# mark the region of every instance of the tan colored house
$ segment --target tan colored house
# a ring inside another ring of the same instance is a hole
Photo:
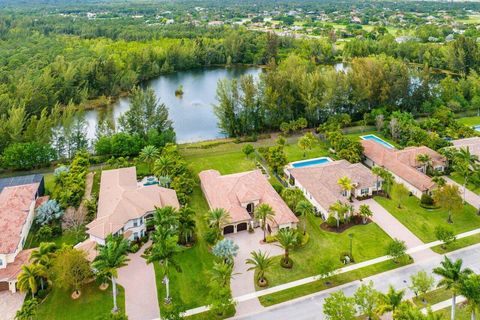
[[[37,201],[39,199],[39,188],[42,183],[32,183],[23,185],[4,187],[0,194],[0,291],[9,290],[14,293],[16,290],[17,277],[21,270],[22,265],[27,262],[30,256],[30,250],[23,250],[24,245],[34,218]]]
[[[366,167],[360,163],[352,164],[345,160],[340,160],[321,164],[298,168],[289,167],[285,169],[285,173],[289,179],[290,184],[302,190],[305,196],[312,204],[317,212],[325,219],[330,215],[330,206],[339,201],[344,204],[349,202],[350,197],[361,198],[365,198],[370,197],[381,188],[381,181]],[[342,189],[338,182],[342,177],[347,177],[352,181],[353,188],[350,192]]]
[[[258,225],[254,218],[254,210],[259,204],[266,203],[271,206],[275,214],[274,222],[268,222],[268,228],[269,232],[274,233],[283,228],[296,228],[298,219],[271,185],[265,176],[258,170],[227,175],[221,175],[217,170],[206,170],[199,174],[202,190],[209,205],[210,209],[222,208],[229,212],[230,216],[230,220],[228,224],[222,226],[224,234],[235,233],[241,231],[248,230],[249,225],[254,226]]]
[[[394,175],[396,181],[405,185],[415,196],[420,197],[424,193],[429,192],[434,189],[436,185],[432,180],[425,172],[425,166],[417,160],[418,155],[423,154],[429,155],[431,159],[431,167],[435,170],[441,172],[445,170],[447,163],[445,158],[435,151],[425,146],[415,147],[408,147],[402,150],[389,149],[376,142],[369,140],[362,140],[361,142],[364,148],[365,164],[372,168],[374,165],[383,167],[389,171]]]
[[[97,215],[96,219],[87,225],[87,231],[91,240],[103,245],[107,236],[111,234],[116,235],[122,235],[127,239],[134,240],[145,235],[146,231],[145,221],[152,217],[156,208],[168,206],[179,208],[179,204],[175,190],[160,187],[157,185],[151,185],[145,186],[141,183],[137,183],[136,168],[134,167],[117,169],[102,171],[99,197]]]
[[[480,158],[480,137],[470,137],[472,138],[468,138],[460,139],[452,141],[453,147],[457,149],[468,148],[471,154],[476,156]]]

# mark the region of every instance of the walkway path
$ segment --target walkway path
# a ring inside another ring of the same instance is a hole
[[[336,287],[267,308],[264,312],[240,317],[236,317],[236,319],[265,319],[288,320],[292,319],[301,320],[314,319],[321,320],[325,319],[323,312],[323,307],[324,299],[332,293],[340,290],[344,292],[347,296],[351,296],[362,283],[373,281],[375,288],[382,292],[386,292],[391,284],[397,289],[406,289],[406,299],[411,298],[414,294],[408,287],[410,284],[410,276],[421,270],[431,273],[433,268],[438,266],[444,257],[439,255],[429,260],[424,260],[414,264],[376,275],[360,280],[355,281]],[[480,244],[471,246],[446,255],[453,259],[463,259],[463,266],[471,268],[475,272],[480,272]],[[438,281],[439,279],[436,275],[434,280]]]
[[[473,192],[467,188],[465,191],[465,199],[467,203],[478,209],[480,208],[480,196]],[[463,199],[463,186],[459,184],[450,178],[446,176],[444,176],[445,180],[450,184],[458,186],[458,187]]]
[[[0,292],[0,320],[14,320],[16,312],[20,309],[23,303],[25,297],[25,293],[16,292],[18,293],[11,293],[9,290]]]
[[[242,296],[255,291],[254,280],[254,270],[250,271],[246,270],[251,266],[245,263],[246,260],[251,257],[251,252],[259,250],[263,252],[267,252],[271,256],[279,255],[283,253],[282,249],[272,244],[260,244],[260,242],[263,238],[263,232],[260,228],[256,228],[254,233],[242,232],[225,236],[231,239],[239,246],[239,251],[234,260],[234,268],[233,273],[234,275],[231,282],[232,295],[235,297]],[[238,303],[236,307],[236,317],[254,312],[261,312],[264,308],[256,297]]]
[[[156,319],[160,316],[154,268],[152,264],[147,264],[145,259],[141,257],[143,251],[152,244],[148,241],[137,253],[128,255],[130,260],[127,266],[118,270],[118,282],[125,288],[125,296],[126,312],[130,320],[147,320]]]
[[[373,212],[372,220],[393,239],[398,239],[404,241],[408,249],[420,246],[424,244],[421,240],[399,221],[377,202],[373,198],[361,201],[355,201],[354,205],[357,209],[361,204],[367,204]],[[421,252],[412,254],[413,259],[417,262],[420,260],[430,259],[438,255],[429,249]]]

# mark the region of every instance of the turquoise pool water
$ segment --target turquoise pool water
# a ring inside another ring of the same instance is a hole
[[[309,159],[309,160],[293,162],[291,165],[294,168],[299,168],[328,163],[333,161],[329,158],[327,157],[323,157],[321,158]]]
[[[477,125],[473,126],[474,130],[479,131],[480,131],[480,125]]]
[[[366,140],[371,140],[376,142],[380,144],[389,149],[394,149],[394,146],[380,138],[375,135],[372,134],[370,135],[361,136],[361,139]]]

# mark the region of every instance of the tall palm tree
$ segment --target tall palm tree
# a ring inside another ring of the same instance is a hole
[[[478,156],[475,155],[470,152],[470,148],[467,146],[466,148],[462,148],[458,150],[455,156],[455,161],[454,170],[461,174],[464,180],[463,187],[463,201],[465,204],[466,192],[466,186],[470,177],[475,169],[477,164],[479,160]]]
[[[166,156],[160,156],[154,163],[154,172],[157,177],[164,176],[169,176],[172,174],[173,168],[175,164],[174,160],[170,157]]]
[[[374,215],[373,214],[373,213],[369,206],[367,204],[363,204],[361,205],[360,205],[358,213],[362,217],[362,221],[364,224],[366,223],[366,219]]]
[[[273,258],[268,255],[268,253],[259,251],[251,251],[251,258],[246,259],[246,264],[253,265],[247,269],[248,271],[253,270],[255,271],[257,282],[260,286],[264,286],[268,284],[265,274],[268,270],[272,268],[273,264]]]
[[[294,248],[294,247],[297,243],[297,238],[294,231],[291,229],[280,229],[277,234],[276,237],[279,243],[278,246],[284,249],[284,258],[282,259],[283,263],[283,265],[287,266],[291,265],[291,261],[289,257],[289,254],[290,250]]]
[[[179,263],[177,262],[176,257],[177,254],[182,251],[178,244],[178,235],[173,235],[166,230],[159,229],[154,232],[153,242],[154,241],[150,251],[146,256],[147,263],[158,262],[162,269],[165,281],[166,287],[166,296],[165,300],[168,304],[170,302],[169,281],[169,277],[171,269],[174,268],[178,272],[182,271]]]
[[[171,206],[167,206],[160,208],[156,208],[153,214],[153,221],[156,229],[160,229],[160,228],[171,231],[173,233],[177,232],[178,224],[179,219],[177,209]]]
[[[338,201],[334,203],[329,207],[330,214],[334,213],[333,214],[337,222],[337,229],[339,228],[340,224],[340,220],[344,219],[346,214],[349,209],[342,203],[339,201]]]
[[[267,221],[275,222],[275,213],[270,205],[266,203],[263,203],[261,204],[255,208],[255,210],[254,214],[256,219],[262,222],[262,226],[264,234],[264,238],[263,241],[266,241],[266,239]]]
[[[337,183],[341,187],[343,191],[345,191],[347,195],[350,193],[353,188],[353,186],[352,182],[350,178],[346,176],[344,176],[340,178]],[[351,197],[351,194],[350,195]]]
[[[473,273],[469,268],[462,269],[463,260],[459,259],[455,261],[450,260],[446,255],[444,259],[441,263],[441,266],[433,269],[434,273],[442,277],[442,279],[438,284],[439,287],[443,287],[448,290],[451,290],[452,294],[451,320],[455,320],[455,316],[456,296],[459,290],[459,287],[463,278],[468,275]]]
[[[148,167],[150,173],[152,173],[153,165],[154,161],[159,157],[159,152],[158,148],[152,145],[146,145],[141,151],[139,155],[139,159],[144,162],[147,163]]]
[[[17,285],[21,292],[30,292],[34,298],[38,290],[38,280],[42,277],[47,278],[47,272],[45,267],[39,264],[30,264],[28,265],[23,265],[21,269],[21,273],[19,274],[17,279],[18,281]]]
[[[390,285],[389,289],[387,293],[381,295],[380,299],[379,314],[383,314],[387,312],[392,312],[393,316],[395,316],[395,312],[401,304],[405,293],[405,291],[403,290],[396,291],[394,287]]]
[[[210,227],[215,228],[221,231],[221,226],[226,224],[229,223],[230,219],[230,215],[228,211],[222,208],[218,208],[209,211],[206,216],[207,223],[208,223]]]
[[[296,210],[294,210],[298,213],[300,213],[303,221],[303,233],[305,236],[306,232],[306,225],[307,219],[309,214],[313,213],[314,209],[311,203],[306,200],[302,200],[297,203]]]
[[[384,169],[381,167],[377,166],[373,166],[371,169],[371,171],[376,177],[376,184],[377,190],[378,192],[379,181]]]
[[[110,235],[107,237],[105,245],[101,246],[98,246],[98,254],[91,266],[104,276],[110,278],[112,283],[113,303],[114,303],[113,310],[116,314],[118,310],[117,301],[117,285],[116,279],[118,275],[118,269],[126,265],[129,260],[127,253],[129,246],[129,244],[127,240],[120,237],[114,237]]]
[[[308,135],[308,133],[300,138],[299,139],[297,143],[299,147],[299,148],[303,150],[303,155],[304,159],[306,155],[306,150],[308,150],[312,149],[314,141],[311,136],[312,136],[312,134]]]
[[[427,170],[430,165],[431,161],[431,159],[430,155],[426,154],[418,154],[416,158],[417,161],[421,164],[422,164],[422,169],[424,173],[427,173]]]
[[[225,287],[229,285],[232,277],[233,268],[233,264],[223,260],[220,262],[215,262],[211,270],[210,271],[211,278],[212,280],[217,282],[223,287]]]
[[[480,303],[480,275],[475,274],[471,274],[464,277],[460,283],[459,288],[459,292],[462,296],[466,298],[467,305],[470,310],[471,314],[471,320],[476,320],[476,315],[479,309]]]
[[[195,232],[196,222],[194,218],[194,210],[189,207],[184,207],[179,210],[179,214],[178,225],[179,236],[182,240],[180,242],[184,242],[184,244],[188,244],[193,238],[194,232]]]

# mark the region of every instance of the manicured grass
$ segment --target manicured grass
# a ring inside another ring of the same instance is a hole
[[[376,224],[372,223],[365,225],[357,225],[339,234],[326,231],[320,228],[322,221],[320,218],[309,216],[307,230],[310,237],[309,242],[303,247],[292,251],[290,255],[294,263],[293,269],[286,269],[280,266],[280,260],[281,256],[275,257],[275,263],[271,271],[268,272],[267,276],[270,286],[274,286],[299,279],[319,274],[319,266],[322,262],[327,260],[331,262],[335,268],[341,268],[343,265],[340,259],[343,253],[349,252],[350,241],[349,234],[353,234],[352,250],[355,261],[359,262],[372,259],[386,254],[384,245],[390,241],[390,237],[379,228]]]
[[[208,304],[208,296],[209,290],[207,285],[209,281],[208,272],[212,268],[214,257],[210,252],[207,244],[203,238],[207,227],[203,218],[205,214],[209,209],[199,187],[195,187],[190,203],[192,208],[196,213],[196,219],[197,227],[196,234],[198,238],[196,244],[191,248],[186,249],[178,255],[177,260],[180,264],[182,270],[181,274],[173,270],[170,275],[170,291],[173,301],[181,301],[181,303],[186,309],[190,309]],[[158,264],[154,264],[156,277],[158,297],[161,311],[164,299],[166,295],[165,287],[162,283],[163,276],[162,271]]]
[[[90,319],[97,319],[98,317],[107,316],[111,311],[113,307],[113,300],[111,286],[105,291],[98,290],[98,284],[93,282],[83,287],[81,297],[76,300],[71,299],[70,294],[72,293],[54,287],[43,302],[39,305],[36,319],[54,320],[61,319],[81,320]],[[118,305],[121,310],[125,311],[125,302],[124,291],[122,287],[118,286],[119,292],[117,298]]]
[[[25,249],[34,248],[38,247],[41,242],[52,242],[56,243],[59,248],[63,244],[72,245],[72,246],[82,241],[86,238],[85,230],[81,230],[77,231],[69,230],[63,231],[62,235],[58,237],[54,237],[40,241],[36,238],[33,230],[31,229],[27,237],[25,244]]]
[[[462,212],[452,215],[453,223],[449,224],[447,221],[448,214],[446,210],[442,209],[425,209],[420,206],[420,200],[414,196],[406,197],[401,209],[398,208],[398,202],[393,199],[389,199],[382,197],[375,197],[375,200],[380,204],[411,231],[424,242],[429,242],[437,240],[434,233],[436,226],[442,226],[450,228],[457,234],[478,228],[480,227],[480,217],[476,213],[476,209],[469,205],[464,205]]]
[[[299,148],[296,141],[285,146],[285,152],[287,156],[288,162],[292,162],[307,159],[321,157],[329,155],[328,149],[325,144],[320,141],[317,141],[314,146],[311,150],[306,151],[305,158],[303,150]]]
[[[467,307],[463,304],[456,304],[455,320],[471,320],[471,314]],[[451,310],[451,306],[447,308],[443,309],[436,312],[434,313],[442,316],[441,320],[442,319],[450,319]]]
[[[44,182],[46,194],[51,194],[52,191],[54,186],[54,177],[53,173],[46,173],[48,174],[44,174]]]
[[[456,120],[461,123],[469,126],[480,125],[480,118],[479,116],[476,116],[472,117],[466,117],[458,119]]]
[[[418,307],[424,307],[428,305],[433,305],[440,302],[447,300],[451,298],[451,294],[450,290],[447,290],[443,288],[440,288],[433,290],[425,294],[414,297],[412,300]]]
[[[463,198],[463,184],[464,182],[463,178],[457,173],[455,172],[452,172],[449,177],[460,185],[462,186],[459,189]],[[468,189],[473,192],[480,195],[480,186],[477,186],[470,182],[468,182],[466,186],[467,188]]]
[[[316,281],[311,283],[299,286],[272,294],[260,297],[258,298],[263,306],[269,306],[290,300],[337,286],[353,281],[400,267],[413,262],[410,258],[409,261],[402,264],[397,264],[390,260],[352,271]]]
[[[431,248],[434,252],[441,254],[447,253],[453,251],[479,243],[480,243],[480,234],[476,234],[471,236],[456,240],[456,241],[450,244],[444,249],[441,245]]]

